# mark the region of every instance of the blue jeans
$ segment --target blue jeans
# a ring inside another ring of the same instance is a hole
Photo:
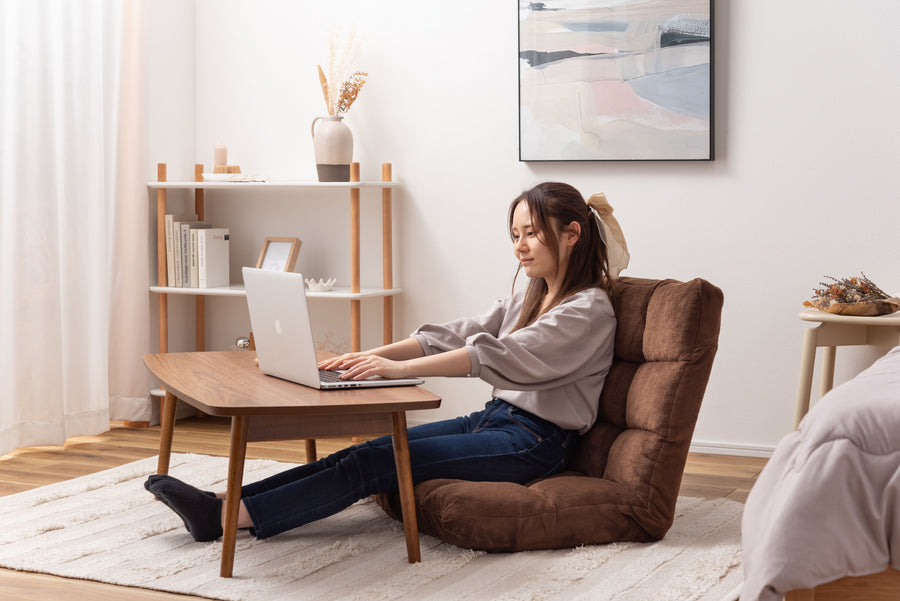
[[[412,427],[408,432],[413,484],[432,479],[447,478],[480,481],[504,481],[524,483],[562,471],[577,437],[577,432],[567,430],[498,399],[492,399],[482,410],[463,417]],[[242,498],[254,525],[250,532],[259,538],[266,538],[334,514],[369,495],[398,490],[398,484],[391,436],[384,436],[368,442],[347,448],[321,460],[299,466],[243,487]]]

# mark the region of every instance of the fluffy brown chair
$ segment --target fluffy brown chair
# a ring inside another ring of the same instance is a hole
[[[566,472],[524,485],[502,482],[475,482],[447,479],[425,481],[414,487],[420,531],[461,547],[497,552],[569,547],[623,541],[651,541],[661,539],[672,525],[675,505],[694,427],[717,348],[723,295],[720,289],[701,279],[686,281],[620,278],[621,288],[614,303],[618,320],[614,359],[601,396],[598,419],[590,431],[580,438]],[[397,495],[378,497],[378,502],[392,517],[400,516]]]

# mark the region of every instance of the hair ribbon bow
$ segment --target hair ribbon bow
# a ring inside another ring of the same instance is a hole
[[[592,210],[600,228],[601,237],[606,245],[609,271],[610,276],[614,278],[628,266],[630,257],[624,235],[620,225],[613,215],[613,208],[608,201],[604,193],[600,192],[591,196],[586,202]]]

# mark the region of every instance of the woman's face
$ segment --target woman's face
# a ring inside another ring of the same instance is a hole
[[[539,232],[532,223],[529,207],[526,202],[522,201],[515,207],[512,222],[512,237],[514,244],[514,252],[526,274],[530,278],[542,278],[546,280],[549,286],[556,277],[559,271],[559,265],[550,248],[540,239],[544,236],[554,234],[554,232],[545,233]]]

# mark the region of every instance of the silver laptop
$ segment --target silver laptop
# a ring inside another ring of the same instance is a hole
[[[252,328],[260,370],[267,374],[321,390],[356,388],[418,385],[425,382],[419,378],[391,379],[376,377],[361,380],[341,380],[337,371],[322,371],[318,369],[303,276],[296,273],[270,271],[243,267],[243,277]]]

